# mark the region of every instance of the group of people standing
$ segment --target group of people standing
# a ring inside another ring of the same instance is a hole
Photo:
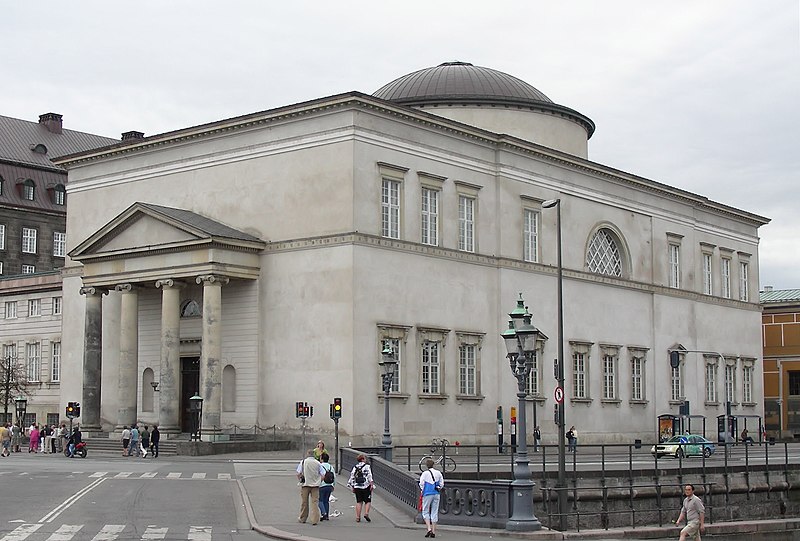
[[[70,436],[65,424],[60,426],[34,423],[27,429],[28,443],[28,453],[42,453],[46,454],[63,452],[64,448]],[[11,423],[6,423],[0,427],[0,456],[9,456],[11,452],[21,452],[21,447],[26,431]]]
[[[152,458],[157,458],[159,455],[160,432],[157,425],[154,424],[151,431],[147,425],[143,425],[140,430],[138,424],[134,424],[129,427],[124,428],[121,435],[122,449],[122,456],[133,456],[146,458],[149,452]]]

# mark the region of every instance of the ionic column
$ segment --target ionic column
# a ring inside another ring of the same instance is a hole
[[[205,275],[197,277],[196,282],[203,285],[202,345],[200,363],[200,394],[203,399],[202,424],[202,430],[204,434],[220,431],[222,396],[221,387],[222,373],[221,360],[222,338],[222,327],[221,323],[222,311],[221,286],[228,283],[229,278],[215,275]]]
[[[156,281],[155,286],[162,289],[161,351],[159,413],[159,428],[161,433],[177,433],[181,432],[180,417],[181,398],[180,393],[181,375],[180,352],[180,289],[185,285],[181,282],[170,279]]]
[[[85,431],[99,431],[101,427],[101,392],[102,370],[102,296],[108,294],[106,290],[93,287],[82,287],[79,294],[86,295],[83,373],[81,428]]]
[[[128,283],[115,286],[115,290],[121,292],[120,345],[118,387],[118,396],[119,406],[117,414],[117,431],[136,423],[138,410],[137,404],[139,376],[138,365],[138,291],[134,285]]]

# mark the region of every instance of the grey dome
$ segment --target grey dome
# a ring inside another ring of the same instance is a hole
[[[373,93],[374,97],[409,106],[454,105],[453,104],[528,107],[568,117],[584,126],[590,138],[596,127],[591,119],[574,110],[557,104],[536,88],[522,80],[500,71],[463,62],[447,62],[436,66],[416,71],[398,78],[382,87]]]

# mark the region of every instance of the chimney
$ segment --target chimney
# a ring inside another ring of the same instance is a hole
[[[121,140],[124,141],[135,140],[144,138],[144,133],[137,131],[129,131],[121,133]]]
[[[62,115],[55,113],[46,113],[39,116],[39,124],[45,126],[48,131],[55,134],[62,134]]]
[[[772,292],[773,290],[773,286],[769,285],[765,285],[767,286],[764,286],[764,292]]]

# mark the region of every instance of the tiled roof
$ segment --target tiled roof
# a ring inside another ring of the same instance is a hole
[[[140,206],[171,218],[203,232],[212,237],[220,237],[241,240],[263,242],[261,239],[235,229],[193,212],[187,210],[168,207],[146,203],[136,203]]]
[[[9,161],[21,164],[58,169],[50,160],[55,157],[107,146],[119,142],[119,140],[67,129],[63,129],[61,134],[53,133],[42,124],[0,115],[0,160]],[[41,144],[48,149],[46,153],[35,152],[31,149]]]
[[[762,304],[771,303],[776,303],[800,301],[800,289],[788,289],[784,290],[780,290],[764,291],[760,292],[760,301]]]
[[[3,179],[2,186],[2,194],[0,194],[0,205],[26,209],[35,209],[66,213],[66,206],[54,204],[52,193],[47,190],[59,184],[66,185],[67,181],[66,171],[44,170],[0,162],[0,178]],[[16,184],[30,178],[35,184],[35,198],[32,202],[23,198]]]

